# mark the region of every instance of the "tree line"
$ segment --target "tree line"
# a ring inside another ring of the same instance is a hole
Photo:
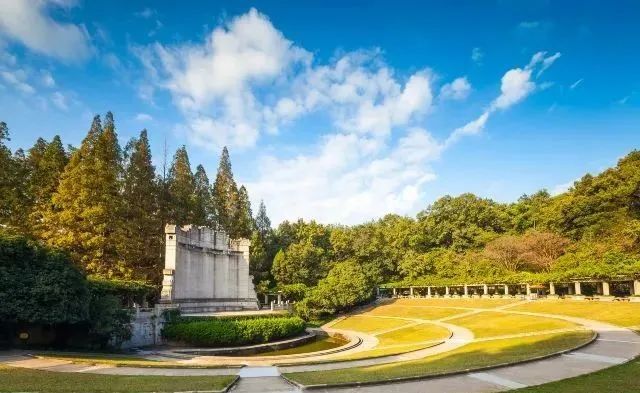
[[[250,238],[256,230],[256,223],[270,225],[263,203],[255,220],[252,214],[248,193],[245,187],[234,180],[229,153],[226,147],[222,150],[218,170],[212,185],[203,166],[199,164],[193,172],[186,149],[183,145],[176,152],[167,171],[166,165],[158,172],[153,164],[147,131],[143,130],[123,148],[119,144],[113,115],[109,111],[103,119],[95,115],[87,134],[78,147],[64,146],[60,137],[55,135],[50,142],[40,137],[28,151],[19,149],[12,153],[6,144],[9,139],[9,130],[5,122],[0,122],[0,208],[0,224],[4,229],[40,240],[49,246],[66,251],[86,273],[103,277],[142,280],[159,283],[163,264],[163,228],[166,223],[202,225],[224,230],[233,238],[245,237]]]
[[[300,300],[301,310],[336,312],[369,299],[376,285],[386,283],[423,284],[472,282],[536,282],[548,277],[609,277],[640,274],[640,152],[634,150],[612,167],[596,175],[586,174],[566,192],[552,197],[545,189],[510,203],[500,203],[468,193],[440,198],[413,217],[392,214],[355,226],[326,225],[311,221],[284,221],[273,229],[263,202],[253,217],[246,188],[235,183],[227,150],[223,149],[215,180],[212,186],[202,165],[192,172],[185,147],[178,149],[168,171],[153,168],[146,130],[120,150],[112,114],[107,114],[103,125],[97,116],[80,148],[64,147],[58,136],[47,142],[40,138],[30,150],[11,152],[3,142],[9,137],[5,123],[0,126],[0,219],[0,223],[69,252],[85,271],[107,277],[140,278],[158,283],[162,264],[163,223],[208,225],[226,230],[232,236],[252,238],[250,270],[259,291],[280,290],[293,300]]]

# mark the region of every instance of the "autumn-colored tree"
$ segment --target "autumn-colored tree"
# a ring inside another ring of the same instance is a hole
[[[176,151],[168,176],[169,209],[168,216],[170,222],[179,225],[191,224],[193,220],[195,189],[195,180],[190,165],[188,154],[185,146],[183,146]]]
[[[498,238],[488,243],[484,250],[484,255],[500,267],[510,272],[515,272],[526,264],[525,260],[522,257],[524,251],[522,242],[520,238],[516,236],[507,235]]]
[[[120,228],[118,242],[118,251],[126,268],[135,278],[158,282],[160,280],[163,257],[163,225],[160,215],[159,197],[160,187],[157,181],[151,155],[151,151],[146,130],[143,130],[138,138],[132,139],[127,145],[125,152],[125,164],[122,191],[122,224]]]
[[[530,231],[521,238],[521,243],[522,253],[521,258],[530,266],[536,270],[550,271],[555,261],[566,252],[566,250],[570,243],[568,239],[555,233],[551,232]]]

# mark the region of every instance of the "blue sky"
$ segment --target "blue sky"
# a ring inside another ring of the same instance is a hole
[[[237,181],[246,184],[255,205],[263,198],[274,222],[302,217],[329,223],[359,223],[391,212],[412,215],[442,195],[469,192],[506,202],[543,188],[559,193],[586,172],[599,172],[639,145],[640,87],[638,47],[640,4],[634,1],[604,2],[499,1],[411,2],[188,1],[96,2],[64,0],[0,0],[0,119],[10,125],[12,148],[31,146],[36,138],[60,134],[64,142],[78,146],[94,114],[113,110],[122,144],[145,128],[149,129],[156,165],[161,165],[165,140],[170,154],[181,144],[187,145],[193,167],[201,162],[213,179],[222,145],[229,145]]]

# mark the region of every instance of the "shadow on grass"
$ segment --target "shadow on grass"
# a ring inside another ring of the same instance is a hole
[[[569,350],[589,342],[593,337],[593,333],[587,331],[560,334],[546,335],[472,343],[447,353],[437,355],[418,360],[363,367],[326,371],[303,372],[286,374],[287,378],[303,385],[364,383],[380,382],[397,379],[408,379],[454,373],[517,362],[554,354],[560,351]]]

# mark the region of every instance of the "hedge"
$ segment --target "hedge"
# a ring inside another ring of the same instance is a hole
[[[304,333],[305,327],[304,321],[300,317],[282,317],[278,318],[230,319],[181,320],[181,317],[176,321],[167,323],[162,332],[163,337],[169,340],[192,345],[212,347],[245,345],[262,343],[294,336]]]

